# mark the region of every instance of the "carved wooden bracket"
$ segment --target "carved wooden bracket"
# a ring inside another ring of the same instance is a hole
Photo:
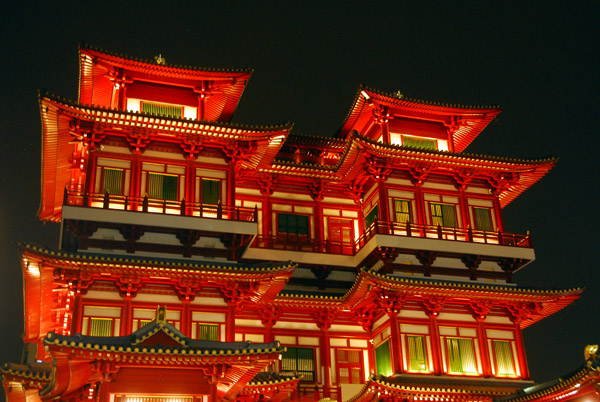
[[[412,183],[416,186],[419,186],[424,185],[423,184],[430,174],[430,168],[428,167],[413,167],[408,169]]]
[[[457,190],[461,191],[465,191],[469,184],[470,184],[474,177],[474,173],[472,171],[464,170],[462,172],[454,173],[452,177],[453,177]]]
[[[469,305],[472,311],[473,317],[478,321],[484,321],[486,317],[489,313],[493,307],[494,303],[492,300],[476,300]]]
[[[354,317],[361,325],[363,329],[367,332],[371,332],[371,327],[375,318],[376,313],[376,309],[373,307],[364,307],[354,312]]]
[[[204,146],[203,142],[200,140],[183,140],[180,145],[188,160],[194,160],[198,155]]]
[[[361,180],[353,180],[353,182],[347,186],[347,192],[354,202],[359,206],[362,202],[364,194],[364,178],[361,178]]]
[[[377,298],[377,303],[379,307],[383,308],[388,315],[397,315],[400,311],[404,305],[407,299],[407,295],[403,293],[396,292],[384,289],[380,289],[378,293]]]
[[[261,319],[261,323],[266,327],[273,327],[276,323],[280,317],[282,313],[282,309],[277,306],[268,306],[258,309],[258,313]]]
[[[94,375],[100,378],[99,381],[108,382],[112,381],[112,375],[118,372],[120,367],[116,363],[115,361],[98,360],[90,361],[90,369]]]
[[[480,264],[482,260],[481,256],[477,255],[462,255],[461,260],[465,265],[468,269],[470,273],[470,279],[472,280],[476,280],[476,271]]]
[[[428,316],[432,317],[437,317],[442,310],[446,302],[446,297],[429,297],[427,298],[423,298],[423,304],[425,308],[425,312]]]
[[[526,303],[516,303],[507,305],[507,309],[510,314],[512,321],[520,326],[522,322],[532,317],[532,315],[541,313],[542,307],[543,309],[543,304],[539,302],[530,303]]]
[[[493,194],[498,195],[507,189],[511,186],[518,184],[519,180],[519,174],[516,172],[514,172],[509,174],[508,173],[494,176],[495,177],[487,177],[486,180],[492,188]]]
[[[151,141],[149,136],[147,133],[131,131],[126,138],[129,144],[131,149],[134,154],[141,154],[145,149]]]
[[[324,289],[325,287],[324,282],[326,279],[330,274],[332,270],[331,266],[324,265],[322,266],[315,266],[311,267],[311,272],[314,274],[318,281],[318,285],[319,289]]]
[[[135,253],[135,242],[141,238],[145,232],[143,228],[135,225],[123,225],[119,228],[119,232],[127,242],[127,253]]]
[[[379,105],[373,109],[372,113],[375,123],[379,125],[388,124],[392,118],[392,116],[389,112],[388,107],[380,105]]]
[[[203,371],[203,373],[208,379],[209,384],[214,384],[219,382],[219,380],[227,376],[228,372],[229,374],[230,367],[225,364],[214,364],[199,368]]]
[[[185,301],[193,301],[196,295],[201,287],[200,283],[197,281],[183,280],[179,280],[181,281],[176,282],[174,286],[178,296],[180,300]]]
[[[193,230],[181,230],[176,232],[176,237],[184,247],[184,257],[191,257],[192,253],[191,251],[194,244],[200,239],[201,235],[199,231]]]
[[[384,182],[390,174],[392,170],[388,165],[387,160],[383,158],[376,157],[372,155],[368,155],[366,159],[365,164],[365,170],[375,181],[380,182]]]
[[[236,309],[241,309],[245,300],[250,300],[251,296],[256,292],[259,286],[257,282],[237,283],[229,282],[224,285],[220,287],[223,294],[225,301],[230,305],[234,305]]]
[[[277,178],[270,174],[263,174],[258,178],[257,183],[260,191],[263,196],[270,196],[273,194],[275,186],[277,182]]]
[[[325,193],[325,187],[319,179],[318,181],[309,183],[308,187],[312,198],[316,201],[321,201],[324,199]]]
[[[123,276],[116,279],[116,284],[119,290],[119,294],[124,298],[131,298],[135,297],[140,289],[142,288],[143,284],[141,279],[136,277],[130,276]]]
[[[325,309],[318,311],[313,314],[317,327],[323,331],[330,329],[332,324],[335,317],[335,313],[332,310]]]
[[[437,257],[434,251],[420,251],[415,253],[415,255],[419,262],[423,265],[424,269],[424,276],[426,277],[430,277],[431,275],[430,268]]]
[[[504,258],[497,263],[501,268],[505,272],[507,276],[506,281],[509,282],[513,282],[513,274],[525,261],[524,259],[514,258]]]

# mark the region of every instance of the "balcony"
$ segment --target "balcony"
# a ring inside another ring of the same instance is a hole
[[[258,214],[256,209],[209,204],[195,203],[186,202],[185,200],[178,201],[154,199],[135,197],[116,195],[92,193],[85,193],[69,191],[65,190],[63,206],[70,206],[87,207],[112,210],[128,211],[167,215],[177,215],[181,216],[225,220],[248,222],[252,222],[256,223]]]
[[[74,250],[124,250],[130,253],[145,253],[178,254],[187,257],[224,257],[235,260],[258,233],[257,209],[179,201],[163,200],[115,195],[72,192],[65,191],[62,212],[63,235],[61,243],[63,249]]]
[[[245,258],[256,258],[260,253],[259,249],[269,249],[269,253],[261,252],[265,258],[280,259],[291,259],[298,262],[321,264],[325,263],[335,265],[355,267],[377,247],[388,247],[412,251],[432,251],[441,252],[451,255],[471,254],[503,258],[518,258],[530,261],[534,259],[530,233],[525,235],[477,230],[394,222],[375,221],[353,242],[334,242],[327,240],[318,241],[304,236],[281,234],[277,236],[257,236],[244,255]],[[327,262],[323,262],[323,254],[329,254]]]

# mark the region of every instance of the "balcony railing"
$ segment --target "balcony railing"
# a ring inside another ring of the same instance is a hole
[[[65,190],[64,195],[64,205],[127,211],[175,215],[226,220],[257,222],[257,209],[210,204],[194,203],[184,201],[186,200],[177,201],[167,200],[136,197],[116,195],[92,193],[85,193]]]
[[[251,247],[331,254],[354,255],[377,234],[453,241],[479,243],[504,246],[528,248],[532,248],[530,233],[524,235],[459,228],[445,227],[406,223],[375,221],[353,242],[338,242],[327,240],[316,241],[305,236],[281,233],[276,236],[257,236]]]

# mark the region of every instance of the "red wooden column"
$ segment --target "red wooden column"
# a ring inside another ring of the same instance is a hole
[[[462,217],[462,228],[473,228],[469,212],[468,201],[465,192],[467,187],[471,180],[471,176],[465,175],[456,175],[455,178],[457,188],[459,192],[460,209]]]
[[[441,375],[443,366],[442,363],[442,355],[440,347],[440,337],[438,327],[437,318],[445,303],[445,299],[441,297],[433,297],[422,300],[425,308],[425,313],[430,317],[430,329],[432,344],[432,350],[433,370],[435,375]]]
[[[401,294],[384,290],[379,292],[377,302],[379,306],[385,310],[389,318],[391,338],[390,339],[390,351],[393,374],[399,374],[403,372],[402,365],[403,356],[402,355],[401,342],[398,319],[397,316],[406,301],[406,295]]]
[[[314,315],[316,323],[321,332],[320,346],[321,366],[323,373],[323,397],[331,397],[331,364],[329,338],[328,330],[330,329],[333,321],[333,313],[327,310],[323,310],[315,313]]]
[[[532,314],[532,310],[525,305],[521,305],[509,305],[508,310],[510,314],[510,320],[514,323],[515,339],[517,349],[517,353],[519,357],[519,362],[521,373],[521,379],[530,379],[530,375],[525,352],[521,329],[522,322]]]
[[[83,308],[82,297],[87,291],[87,290],[92,283],[93,282],[91,278],[78,278],[69,283],[69,290],[73,292],[73,305],[71,323],[71,334],[80,334],[82,329]]]
[[[123,308],[121,316],[121,334],[122,336],[131,334],[132,330],[132,309],[131,302],[143,285],[141,279],[135,277],[125,276],[117,279],[117,285],[120,295],[124,299]]]
[[[484,326],[484,322],[492,307],[492,301],[481,301],[479,302],[473,302],[470,306],[474,317],[478,323],[478,332],[479,334],[478,338],[479,348],[481,352],[482,370],[483,377],[489,377],[492,375],[491,362],[489,356],[489,351],[486,330]]]
[[[494,205],[494,209],[497,225],[497,231],[502,232],[504,232],[504,226],[500,203],[498,194],[494,194],[494,199],[493,201]]]
[[[381,134],[381,139],[384,144],[390,144],[390,137],[389,128],[390,116],[388,108],[384,106],[379,106],[373,110],[373,115],[375,123],[380,126]]]
[[[246,289],[240,288],[237,283],[229,283],[221,288],[224,298],[228,305],[228,309],[226,317],[226,331],[225,342],[235,342],[235,323],[236,313],[242,306],[243,301],[247,295]]]
[[[311,184],[309,188],[311,196],[315,202],[315,222],[314,226],[315,230],[315,241],[320,251],[322,247],[322,242],[325,238],[323,216],[322,206],[321,203],[324,199],[325,189],[322,183],[319,180],[319,182]]]
[[[422,186],[429,174],[429,172],[425,170],[418,170],[414,169],[409,171],[413,183],[415,187],[415,200],[417,212],[417,216],[416,223],[423,225],[427,225],[427,216],[425,208],[425,202],[423,193]]]
[[[259,190],[263,196],[262,215],[262,235],[265,242],[268,242],[272,235],[272,215],[271,202],[270,198],[274,191],[275,181],[272,175],[265,175],[260,178],[258,182],[259,186]]]

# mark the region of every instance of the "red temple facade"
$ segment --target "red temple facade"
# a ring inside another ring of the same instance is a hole
[[[512,274],[534,260],[531,234],[513,234],[503,224],[502,209],[554,167],[556,159],[522,160],[470,154],[463,150],[500,112],[499,107],[448,105],[417,100],[360,87],[339,132],[333,138],[291,134],[291,125],[245,126],[229,122],[252,71],[184,67],[128,58],[83,45],[80,50],[79,100],[75,102],[46,94],[40,94],[43,150],[40,219],[62,225],[58,249],[25,244],[20,249],[24,283],[24,361],[5,365],[1,372],[8,401],[189,402],[212,401],[311,401],[328,398],[339,401],[435,401],[566,400],[533,398],[532,388],[521,330],[570,304],[580,296],[581,289],[543,290],[518,287]],[[596,366],[580,376],[591,385],[567,390],[593,389],[598,379]]]

